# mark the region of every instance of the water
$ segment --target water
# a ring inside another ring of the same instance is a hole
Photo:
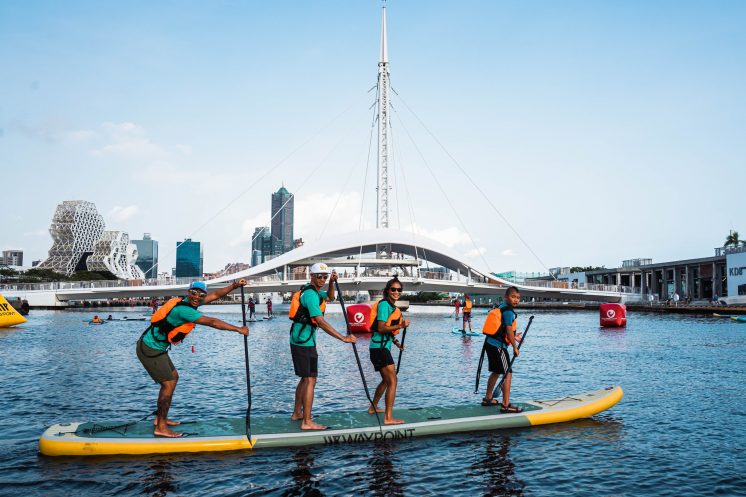
[[[620,384],[626,397],[613,409],[587,420],[535,428],[442,436],[376,444],[265,450],[243,453],[93,458],[46,458],[37,454],[38,437],[48,425],[61,421],[137,419],[154,408],[157,390],[135,357],[134,344],[145,323],[116,321],[99,327],[85,324],[93,312],[36,311],[22,328],[0,331],[2,356],[0,408],[0,495],[83,495],[210,496],[277,495],[650,495],[655,496],[746,495],[746,408],[743,402],[746,391],[746,325],[716,318],[631,314],[626,329],[599,329],[597,312],[570,311],[566,312],[532,311],[536,316],[517,363],[512,392],[515,400],[556,397]],[[482,339],[453,336],[446,308],[412,308],[396,405],[406,407],[479,402],[472,387]],[[244,415],[246,396],[242,337],[231,333],[198,326],[192,355],[189,341],[171,353],[181,377],[171,412],[178,419]],[[254,323],[250,340],[254,413],[289,416],[295,383],[287,340],[288,320],[283,315],[272,321]],[[314,412],[367,407],[351,348],[319,332],[320,373]],[[206,313],[238,323],[241,313],[237,306],[207,306]],[[367,359],[367,343],[363,338],[358,345],[371,389],[377,377]],[[119,309],[97,313],[116,317],[142,315],[145,309]],[[327,315],[335,326],[342,325],[338,307]],[[524,311],[518,324],[522,330],[531,311]],[[475,324],[482,322],[485,312],[476,311]]]

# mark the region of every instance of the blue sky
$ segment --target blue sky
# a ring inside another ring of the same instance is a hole
[[[732,228],[746,232],[744,194],[746,182],[746,69],[746,2],[609,2],[393,1],[388,2],[389,47],[395,111],[393,119],[396,177],[394,227],[416,227],[493,270],[542,271],[542,265],[475,190],[407,108],[411,109],[485,192],[547,266],[596,265],[616,267],[626,258],[650,257],[657,261],[708,256]],[[283,184],[296,195],[296,235],[309,241],[358,228],[371,123],[372,88],[376,81],[380,23],[379,1],[263,2],[24,2],[0,2],[0,162],[5,180],[0,248],[23,248],[27,261],[44,258],[52,242],[47,230],[57,202],[76,199],[94,201],[110,229],[123,229],[135,238],[148,231],[159,241],[164,267],[173,265],[175,243],[190,235],[204,244],[205,270],[214,271],[231,261],[248,261],[252,228],[269,222],[270,194]],[[372,160],[364,200],[364,226],[375,224]]]

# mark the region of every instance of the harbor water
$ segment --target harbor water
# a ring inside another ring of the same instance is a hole
[[[0,410],[0,495],[58,496],[435,495],[681,496],[746,495],[746,324],[710,317],[630,313],[627,328],[601,329],[597,311],[520,311],[519,330],[532,314],[536,316],[515,366],[512,400],[551,399],[621,384],[626,396],[613,408],[591,418],[569,423],[503,431],[466,433],[374,443],[223,453],[75,458],[51,458],[38,455],[38,437],[51,423],[75,421],[135,420],[154,410],[157,388],[135,357],[135,342],[147,324],[141,321],[113,321],[101,326],[87,325],[93,311],[32,311],[28,323],[13,329],[0,329],[0,349],[2,354]],[[474,395],[474,378],[483,339],[451,335],[455,321],[449,307],[411,307],[407,314],[411,322],[401,366],[397,407],[478,403],[483,395],[487,369],[482,375],[482,393]],[[170,413],[181,420],[244,416],[247,401],[243,339],[236,334],[199,326],[186,342],[170,352],[181,376]],[[251,323],[250,358],[254,414],[289,418],[296,383],[288,345],[287,306],[278,306],[276,319]],[[352,348],[319,331],[319,373],[314,413],[368,408]],[[241,318],[239,306],[203,306],[203,312],[237,324]],[[360,338],[357,345],[371,390],[379,379],[369,362],[367,338]],[[96,310],[96,314],[118,318],[146,315],[146,308]],[[340,308],[331,306],[328,319],[343,330]],[[476,310],[473,324],[479,329],[487,311]]]

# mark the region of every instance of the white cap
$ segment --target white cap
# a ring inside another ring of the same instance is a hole
[[[316,263],[311,266],[310,265],[309,272],[311,274],[327,274],[331,273],[331,270],[327,264],[323,263]]]

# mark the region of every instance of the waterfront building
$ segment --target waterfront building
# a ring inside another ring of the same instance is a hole
[[[192,241],[191,238],[187,238],[183,242],[177,243],[176,254],[176,259],[175,278],[188,277],[201,278],[203,273],[203,255],[200,241]]]
[[[78,270],[86,269],[86,258],[93,253],[95,244],[104,232],[105,226],[104,219],[97,211],[96,207],[93,203],[85,201],[64,201],[57,206],[49,231],[53,240],[53,244],[49,251],[48,258],[38,265],[39,269],[49,269],[69,276]]]
[[[644,300],[671,300],[676,294],[681,299],[711,299],[728,295],[727,274],[728,264],[726,260],[725,249],[716,248],[714,256],[683,260],[655,263],[649,258],[626,259],[619,268],[602,268],[590,271],[576,272],[551,270],[554,277],[535,278],[542,280],[554,280],[553,285],[563,285],[568,288],[584,289],[586,284],[605,285],[618,288],[631,287],[633,292],[641,294]]]
[[[129,236],[126,232],[118,231],[105,231],[95,244],[93,252],[86,260],[86,266],[89,271],[108,271],[118,278],[127,280],[140,279],[144,279],[144,272],[135,264],[138,254],[136,246],[130,242]]]
[[[3,264],[13,266],[23,266],[23,250],[4,250],[2,253],[2,257],[0,261]]]
[[[158,241],[152,239],[150,233],[144,233],[142,240],[132,240],[132,242],[137,248],[138,255],[136,264],[143,272],[146,278],[156,278],[158,271]]]
[[[732,303],[737,303],[741,304],[746,303],[746,245],[718,249],[715,251],[725,255],[727,270],[726,276],[727,282],[727,295]]]
[[[280,255],[293,249],[294,213],[294,197],[283,185],[278,191],[272,194],[271,201],[271,210],[272,214],[271,229],[272,244],[271,251],[271,255]]]

